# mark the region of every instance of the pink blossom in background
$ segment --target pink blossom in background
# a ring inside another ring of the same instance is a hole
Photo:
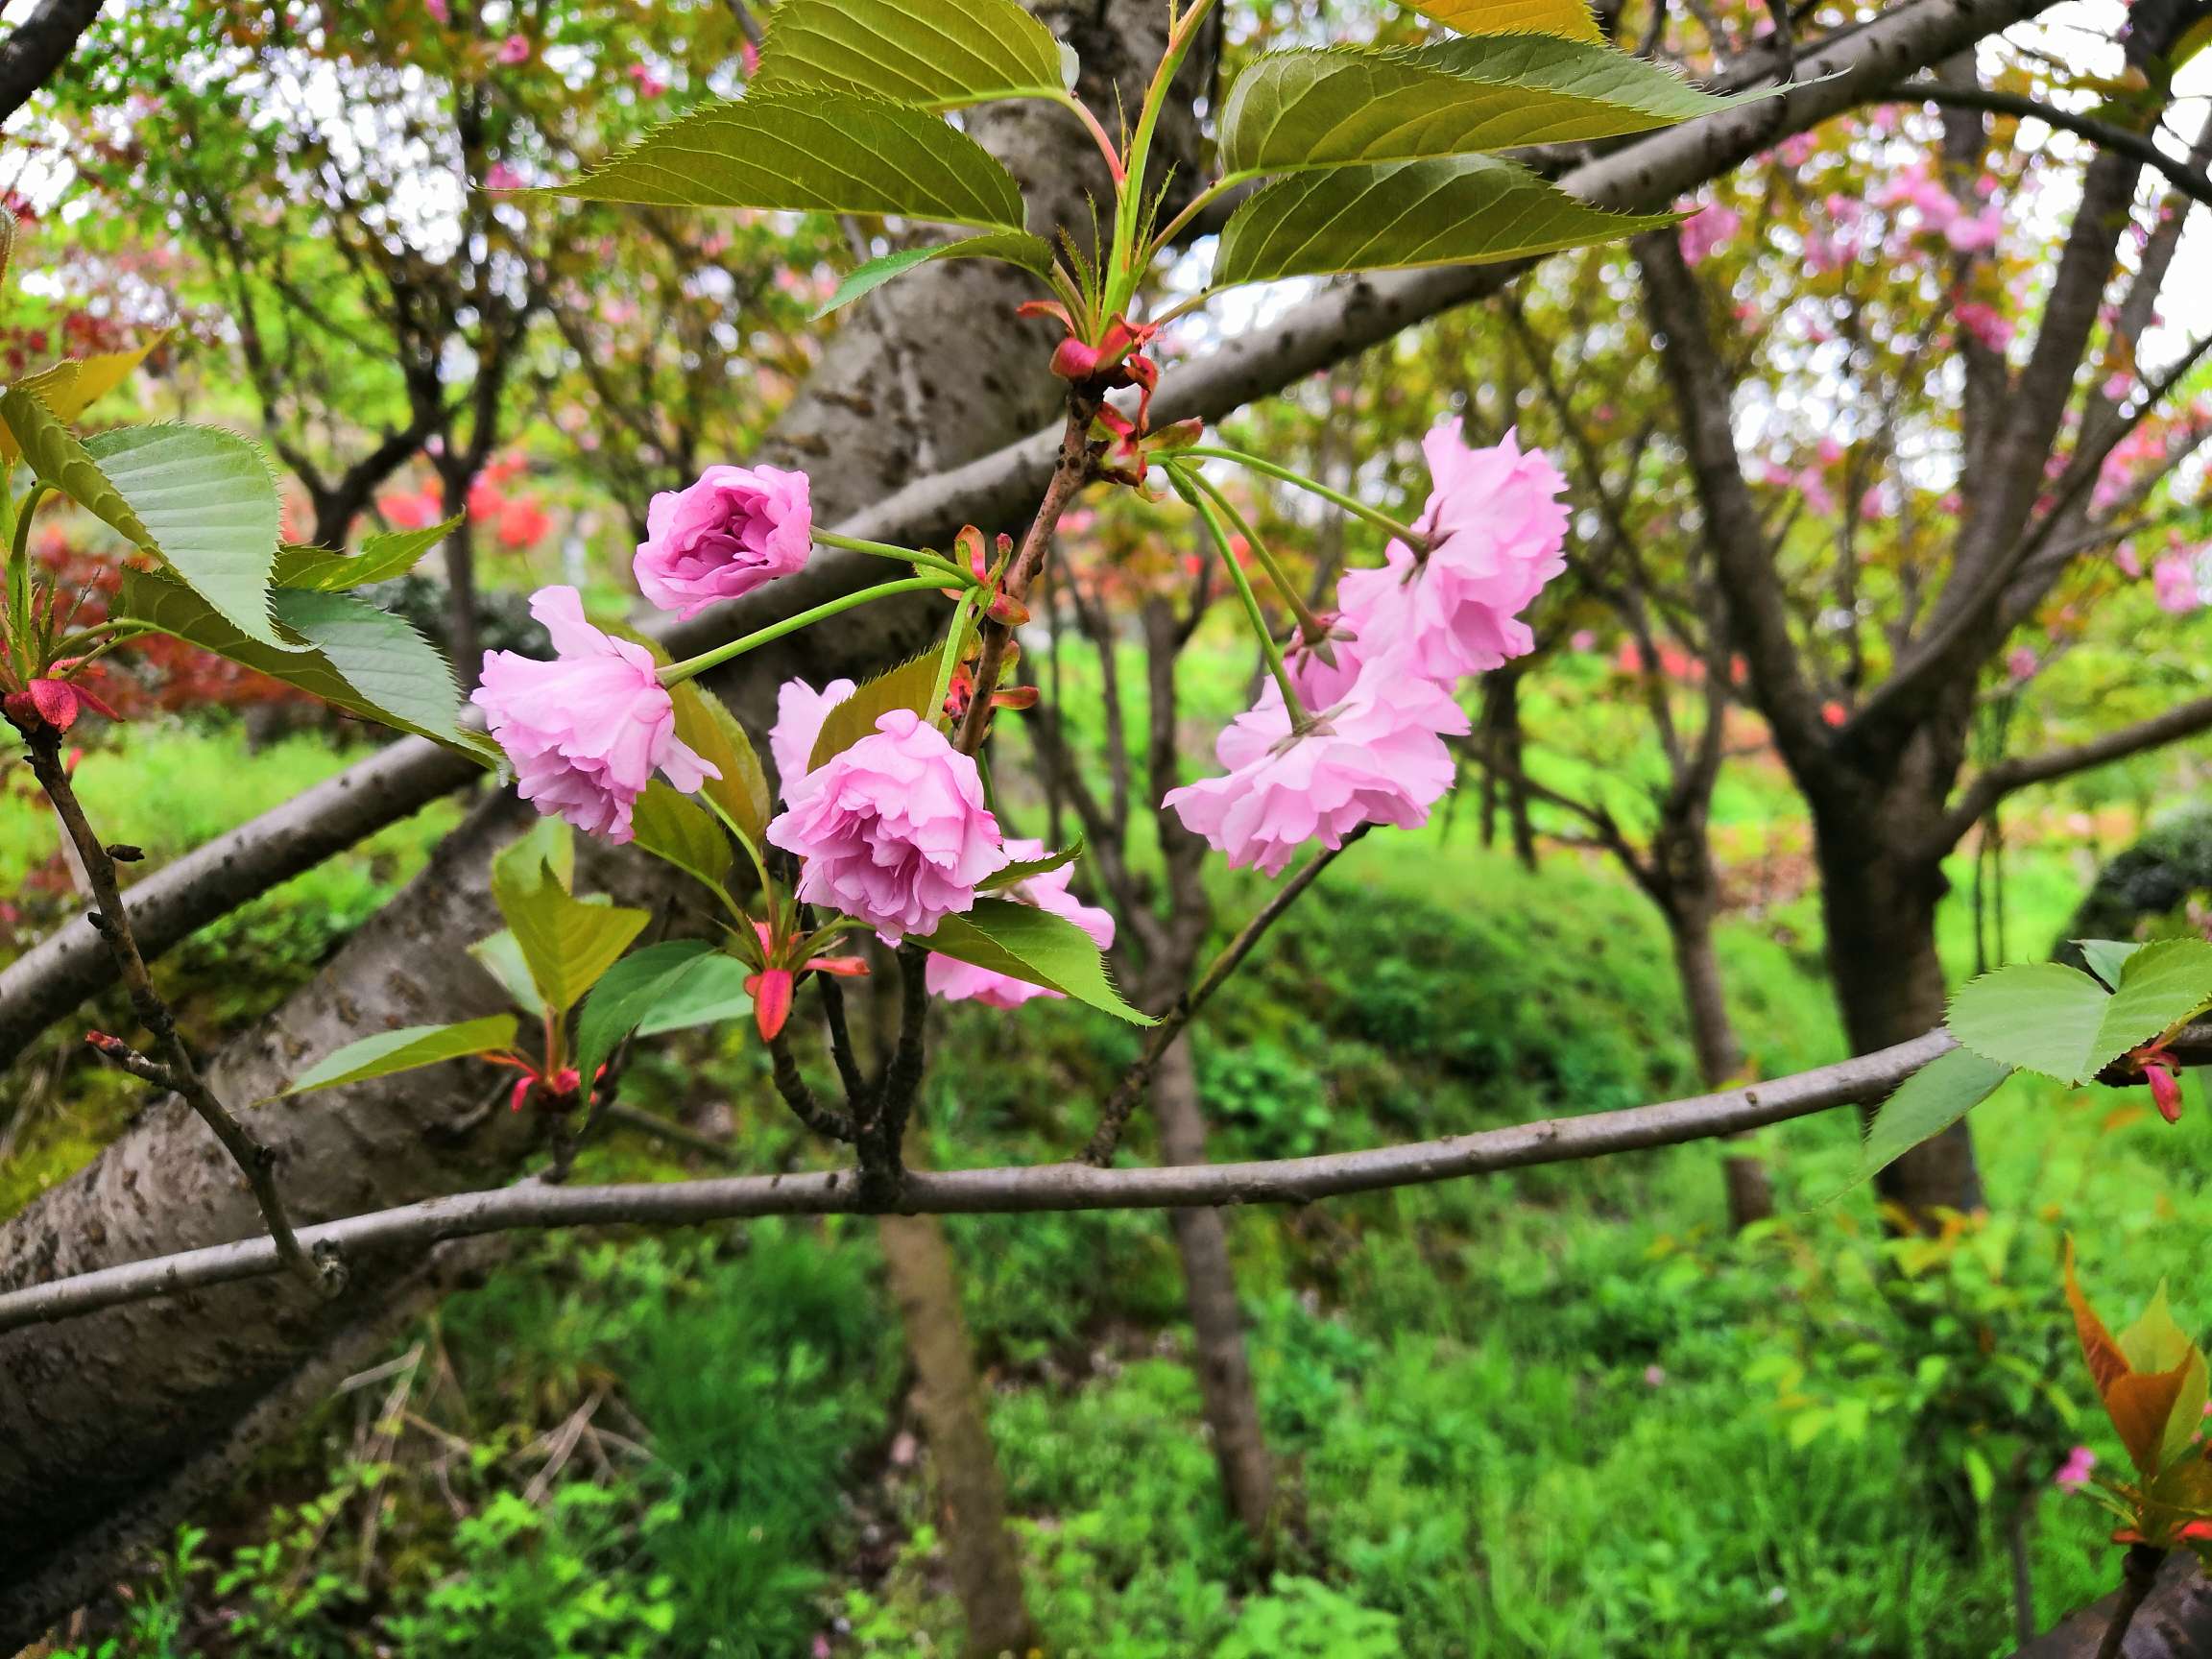
[[[518,33],[509,35],[501,43],[494,53],[494,60],[501,65],[513,66],[520,64],[528,60],[532,55],[532,47],[527,37]]]
[[[2101,389],[2102,396],[2107,400],[2116,403],[2125,403],[2131,394],[2134,384],[2134,375],[2122,370],[2113,373],[2106,378]]]
[[[1714,204],[1704,207],[1679,228],[1680,248],[1686,261],[1693,265],[1700,263],[1733,237],[1742,227],[1742,215],[1725,204]]]
[[[1232,868],[1253,865],[1267,875],[1277,875],[1308,841],[1334,849],[1361,823],[1417,828],[1454,781],[1454,762],[1441,735],[1464,735],[1470,729],[1466,714],[1445,688],[1411,673],[1362,673],[1346,699],[1319,712],[1305,730],[1294,733],[1279,687],[1269,683],[1259,704],[1232,723],[1219,737],[1215,756],[1227,774],[1170,791],[1163,798],[1190,830],[1225,854]]]
[[[629,66],[628,74],[635,84],[640,97],[649,100],[658,99],[668,91],[669,84],[661,78],[648,65],[638,63]]]
[[[909,709],[893,709],[879,718],[875,732],[795,782],[785,781],[788,808],[768,825],[767,839],[805,861],[796,895],[802,902],[827,905],[874,926],[887,945],[933,932],[944,917],[972,909],[977,884],[1009,862],[996,819],[986,806],[975,762],[953,749],[944,733]]]
[[[687,619],[720,601],[736,598],[805,565],[811,550],[811,511],[807,474],[764,466],[751,469],[716,464],[685,491],[655,493],[648,507],[647,540],[637,547],[633,569],[646,599]]]
[[[2123,573],[2131,578],[2140,578],[2143,573],[2141,557],[2131,542],[2121,544],[2114,552],[2114,561]]]
[[[1944,231],[1946,241],[1955,252],[1964,254],[1987,252],[1996,247],[2004,229],[2002,210],[1992,203],[1972,218],[1958,218],[1948,224]]]
[[[541,589],[531,600],[532,614],[549,630],[559,659],[548,663],[508,652],[487,652],[472,703],[485,709],[490,730],[516,769],[518,793],[542,814],[562,816],[579,829],[619,844],[632,839],[631,809],[657,771],[685,794],[721,773],[676,737],[671,694],[659,682],[653,658],[644,647],[608,635],[586,622],[577,589],[559,586]]]
[[[426,12],[439,24],[447,24],[451,20],[447,0],[424,0]]]
[[[510,191],[524,188],[526,181],[518,172],[503,159],[493,163],[484,177],[484,188],[494,191]]]
[[[795,678],[784,682],[778,691],[777,717],[768,738],[780,786],[787,796],[790,787],[806,774],[807,764],[830,710],[852,695],[856,684],[843,677],[830,682],[818,693],[804,680]]]
[[[2015,328],[2011,321],[1986,302],[1967,301],[1957,306],[1955,314],[1960,325],[1980,344],[1992,351],[2003,352],[2008,348],[2014,336]]]
[[[2172,614],[2186,614],[2199,607],[2200,599],[2194,555],[2171,554],[2158,559],[2152,572],[2155,601],[2160,609]]]
[[[2014,648],[2007,657],[2007,671],[2009,678],[2015,684],[2025,681],[2033,675],[2038,665],[2038,660],[2032,648],[2023,645]]]
[[[740,46],[742,71],[748,81],[757,75],[759,64],[759,51],[751,39],[746,39]]]
[[[1594,649],[1597,643],[1597,636],[1594,630],[1585,628],[1577,630],[1570,637],[1570,648],[1579,653],[1585,653]]]
[[[926,990],[950,1000],[975,1000],[994,1007],[1012,1008],[1038,998],[1059,998],[1065,994],[932,952],[926,965]],[[998,892],[996,896],[1037,907],[1073,922],[1102,952],[1113,944],[1117,926],[1109,911],[1083,903],[1067,890],[1073,872],[1072,861],[1055,870],[1027,878]],[[1043,858],[1046,852],[1042,840],[1018,838],[1003,843],[1012,862],[1025,862]]]
[[[2095,1453],[2085,1446],[2075,1446],[2053,1477],[2053,1483],[2061,1490],[2076,1491],[2087,1484],[2097,1460]]]

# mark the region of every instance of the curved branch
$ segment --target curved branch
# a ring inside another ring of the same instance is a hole
[[[2159,172],[2179,191],[2198,202],[2212,206],[2212,177],[2161,150],[2151,137],[2112,123],[2062,109],[2029,97],[1976,86],[1953,85],[1936,82],[1910,81],[1865,100],[1870,103],[1920,102],[1979,110],[2013,118],[2037,120],[2056,130],[2069,132],[2102,148],[2117,152]]]
[[[1938,1030],[1895,1046],[1786,1078],[1672,1101],[1532,1123],[1386,1148],[1239,1164],[1102,1169],[1080,1163],[907,1174],[897,1208],[905,1214],[993,1214],[1294,1203],[1716,1138],[1876,1098],[1957,1045]],[[487,1191],[442,1197],[299,1230],[309,1248],[337,1247],[350,1257],[375,1251],[420,1250],[442,1240],[515,1230],[611,1224],[682,1225],[768,1215],[857,1213],[873,1208],[856,1171],[838,1171],[593,1187],[555,1186],[534,1181]],[[118,1265],[0,1294],[0,1332],[271,1273],[278,1268],[275,1245],[264,1238]]]
[[[0,42],[0,121],[12,114],[39,89],[68,56],[100,11],[104,0],[45,0]]]
[[[1910,0],[1818,50],[1800,54],[1797,72],[1809,82],[1770,100],[1731,109],[1625,144],[1562,176],[1561,186],[1598,204],[1623,208],[1659,206],[1769,145],[1863,102],[1867,90],[1952,55],[1984,36],[2048,9],[2055,0]],[[1358,352],[1439,312],[1495,293],[1527,267],[1526,263],[1388,274],[1333,288],[1165,377],[1153,408],[1159,425],[1192,417],[1213,421]],[[1057,425],[998,451],[910,484],[833,528],[855,538],[917,545],[947,540],[965,523],[1018,519],[1037,500],[1053,467],[1061,433]],[[154,952],[315,862],[266,856],[261,848],[278,819],[294,833],[312,831],[301,800],[203,846],[186,860],[209,885],[203,893],[180,877],[168,892],[197,917],[190,926],[165,934],[138,920],[136,887],[130,898],[132,919]],[[758,598],[713,610],[662,636],[672,653],[687,656],[854,589],[879,574],[866,555],[820,553],[802,573],[777,583]],[[0,1066],[13,1060],[24,1040],[104,983],[106,975],[58,977],[49,940],[0,974]],[[434,765],[435,749],[421,739],[404,739],[345,778],[381,764],[400,773],[426,768],[382,794],[385,814],[325,843],[318,858],[418,809],[461,781]]]

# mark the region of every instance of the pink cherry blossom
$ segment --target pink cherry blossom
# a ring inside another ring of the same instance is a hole
[[[872,733],[785,788],[788,809],[768,825],[767,840],[805,860],[796,893],[800,901],[827,905],[873,926],[884,942],[896,945],[908,935],[927,937],[945,917],[972,909],[977,884],[1009,862],[996,819],[985,805],[978,770],[972,758],[955,751],[942,732],[907,709],[884,713]]]
[[[1220,735],[1215,755],[1228,773],[1167,792],[1164,799],[1189,829],[1227,854],[1232,868],[1251,864],[1269,875],[1279,874],[1298,848],[1310,841],[1335,849],[1356,827],[1369,822],[1412,829],[1426,822],[1430,806],[1450,788],[1455,768],[1441,734],[1464,735],[1470,729],[1466,714],[1444,687],[1415,674],[1393,671],[1405,659],[1393,657],[1358,677],[1349,693],[1294,733],[1279,688],[1270,682],[1257,706],[1236,719]]]
[[[2013,323],[1990,305],[1982,301],[1966,301],[1956,306],[1955,315],[1960,325],[1974,339],[1989,350],[2003,353],[2009,346],[2016,330]]]
[[[1517,615],[1563,567],[1567,509],[1556,499],[1566,481],[1542,451],[1522,451],[1512,431],[1497,445],[1475,449],[1463,444],[1455,419],[1431,429],[1423,443],[1435,486],[1415,527],[1432,543],[1425,561],[1401,542],[1389,543],[1384,566],[1346,572],[1338,587],[1339,608],[1357,641],[1335,649],[1340,674],[1300,681],[1301,696],[1311,708],[1342,697],[1358,665],[1390,656],[1413,673],[1449,686],[1465,674],[1486,671],[1533,648],[1533,636]]]
[[[653,604],[686,619],[721,601],[737,598],[771,581],[803,568],[811,551],[811,505],[806,473],[763,466],[756,469],[715,464],[685,491],[657,493],[648,505],[647,539],[637,548],[633,567],[641,590]]]
[[[1681,250],[1684,259],[1692,265],[1699,264],[1737,234],[1742,226],[1742,216],[1737,210],[1723,204],[1704,206],[1681,227],[1679,232]]]
[[[2016,685],[2026,681],[2034,674],[2038,666],[2038,660],[2032,648],[2023,645],[2013,648],[2007,658],[2006,662],[2008,675],[2010,681]]]
[[[493,163],[487,171],[484,180],[484,188],[494,191],[509,191],[525,188],[526,182],[521,174],[503,159]]]
[[[2197,609],[2201,601],[2195,558],[2185,554],[2169,554],[2158,559],[2152,572],[2155,600],[2160,609],[2172,614],[2185,614]]]
[[[518,793],[545,815],[558,815],[589,832],[621,844],[632,839],[631,809],[657,771],[678,789],[690,794],[720,772],[676,737],[671,694],[658,680],[653,657],[643,646],[611,637],[586,622],[577,589],[559,585],[533,595],[530,611],[550,632],[559,659],[546,662],[507,652],[487,652],[472,702],[485,709],[491,731],[516,770]]]
[[[2063,1491],[2079,1490],[2088,1483],[2097,1459],[2093,1451],[2085,1446],[2075,1446],[2053,1477],[2053,1483]]]
[[[784,682],[778,691],[777,718],[768,737],[780,785],[786,794],[805,775],[809,758],[830,711],[854,692],[855,683],[846,678],[833,679],[818,694],[805,680],[795,678]]]
[[[648,100],[658,99],[668,90],[669,83],[657,74],[649,65],[637,63],[629,66],[628,73],[636,84],[639,97]]]
[[[926,961],[926,981],[927,990],[950,1000],[971,999],[998,1008],[1012,1008],[1038,998],[1061,998],[1064,994],[933,952]],[[998,892],[996,896],[1031,905],[1071,921],[1103,951],[1113,944],[1117,927],[1112,914],[1100,908],[1084,904],[1067,890],[1074,869],[1071,863],[1025,878]],[[1006,852],[1015,863],[1041,859],[1046,851],[1042,840],[1016,838],[1003,843]]]
[[[450,20],[448,0],[424,0],[426,12],[439,24],[447,24]]]
[[[1992,204],[1971,218],[1955,218],[1944,228],[1945,239],[1954,252],[1965,254],[1986,252],[1996,247],[2004,229],[2003,213],[1996,204]]]
[[[532,55],[532,45],[523,34],[516,33],[507,36],[500,44],[494,54],[494,60],[499,64],[509,66],[518,65],[528,60]]]

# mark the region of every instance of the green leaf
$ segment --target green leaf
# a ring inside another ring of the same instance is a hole
[[[732,862],[732,846],[719,823],[709,811],[692,802],[662,780],[655,779],[634,805],[632,820],[635,841],[639,848],[688,873],[717,891],[723,889]]]
[[[656,130],[578,180],[547,192],[572,198],[690,207],[746,207],[897,215],[1017,232],[1026,228],[1022,199],[1013,177],[971,138],[923,110],[879,99],[814,90],[777,94],[755,92],[736,102],[708,104]]]
[[[565,891],[550,867],[541,862],[533,874],[503,862],[493,867],[493,897],[514,934],[542,1005],[555,1016],[564,1013],[598,981],[650,920],[649,912],[579,900]]]
[[[706,781],[701,793],[722,810],[757,851],[764,845],[765,827],[772,812],[772,796],[761,763],[743,727],[721,700],[693,680],[672,686],[676,736],[716,768],[721,777]]]
[[[1506,260],[1612,240],[1677,222],[1679,215],[1626,215],[1599,209],[1571,197],[1518,164],[1482,156],[1311,171],[1276,180],[1252,196],[1231,216],[1221,237],[1213,281],[1216,287],[1306,275]]]
[[[1004,231],[989,233],[957,241],[898,251],[871,260],[852,271],[814,315],[817,321],[921,264],[942,259],[975,257],[997,258],[1048,278],[1054,262],[1050,246],[1041,238],[1026,232]]]
[[[167,336],[165,329],[132,349],[61,361],[25,377],[17,384],[34,393],[57,420],[65,424],[75,422],[91,403],[122,384]],[[21,453],[11,430],[0,422],[0,463],[13,463]],[[0,251],[0,271],[4,271],[6,253]]]
[[[1860,1164],[1845,1191],[1873,1177],[1906,1152],[1943,1132],[1989,1095],[2012,1073],[2014,1068],[1985,1058],[1967,1047],[1951,1049],[1906,1080],[1889,1097],[1868,1127]]]
[[[1051,32],[1012,0],[930,0],[923,7],[906,0],[784,0],[772,13],[754,91],[775,93],[814,86],[868,94],[936,110],[1016,97],[1056,98],[1065,90],[1061,45]]]
[[[632,1030],[646,1035],[743,1017],[753,1006],[741,984],[749,973],[744,964],[699,940],[677,940],[650,946],[626,956],[610,968],[587,999],[578,1020],[577,1068],[583,1076],[591,1076]]]
[[[156,554],[244,637],[270,646],[278,643],[269,608],[268,586],[278,541],[280,510],[275,483],[261,453],[242,436],[214,428],[173,424],[125,428],[80,443],[37,397],[18,385],[0,395],[0,415],[36,475],[143,549]]]
[[[492,766],[499,760],[496,746],[484,734],[460,729],[461,699],[448,664],[407,620],[349,594],[280,589],[273,594],[275,614],[299,644],[268,646],[247,637],[195,590],[162,573],[125,568],[115,613],[284,682],[356,715],[427,737]]]
[[[536,878],[541,863],[549,867],[563,890],[573,891],[576,862],[575,830],[565,820],[557,816],[541,815],[495,857],[495,867],[525,882]]]
[[[2092,1074],[2127,1051],[2202,1012],[2212,1001],[2212,944],[2200,939],[2175,938],[2150,944],[2127,957],[2115,994],[2109,998],[2085,1070]]]
[[[1412,11],[1465,35],[1535,34],[1602,43],[1604,36],[1590,7],[1581,0],[1406,0]]]
[[[1447,41],[1406,53],[1352,47],[1273,53],[1257,58],[1238,78],[1223,109],[1220,167],[1229,180],[1270,173],[1488,152],[1532,144],[1587,140],[1646,131],[1714,112],[1741,100],[1711,97],[1670,70],[1613,49],[1538,35]]]
[[[279,550],[273,577],[277,587],[340,591],[405,575],[463,522],[458,515],[442,523],[420,529],[373,535],[364,539],[359,552],[349,555],[311,546],[285,545]]]
[[[297,1077],[281,1095],[290,1095],[415,1070],[450,1060],[512,1048],[517,1024],[512,1014],[502,1014],[456,1024],[413,1026],[378,1033],[343,1046]]]
[[[1157,1022],[1125,1002],[1113,985],[1098,949],[1072,922],[1035,907],[1008,901],[979,898],[969,914],[946,916],[926,941],[930,949],[954,959],[1048,988],[1142,1026]]]
[[[2201,1428],[2209,1382],[2204,1357],[2171,1313],[2165,1285],[2162,1281],[2142,1315],[2117,1336],[2117,1346],[2133,1373],[2172,1379],[2173,1398],[2163,1421],[2156,1466],[2168,1464],[2186,1452],[2194,1435]]]
[[[469,954],[496,979],[518,1007],[535,1015],[541,1014],[541,1001],[519,945],[512,929],[503,929],[469,947]]]
[[[2035,1071],[2066,1083],[2080,1081],[2092,1069],[2089,1063],[2110,997],[2095,979],[2080,971],[2055,962],[2006,966],[1962,985],[1952,1000],[1946,1022],[1955,1037],[1988,1060]]]
[[[1067,847],[1038,859],[1011,863],[994,874],[979,884],[978,891],[989,892],[1003,890],[1030,878],[1062,868],[1075,861],[1084,850],[1083,838],[1079,836]]]
[[[2090,972],[2109,988],[2117,988],[2127,960],[2143,947],[2139,943],[2090,939],[2071,941],[2081,952]]]
[[[896,709],[909,709],[926,719],[929,718],[928,701],[935,687],[939,653],[932,651],[916,657],[857,687],[854,693],[829,710],[806,766],[809,773],[874,732],[881,715]],[[782,780],[786,793],[798,780]]]

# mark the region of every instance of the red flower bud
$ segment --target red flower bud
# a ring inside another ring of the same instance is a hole
[[[2181,1096],[2178,1079],[2169,1061],[2163,1058],[2148,1058],[2142,1062],[2146,1080],[2150,1085],[2156,1109],[2168,1123],[2177,1122],[2181,1113]]]
[[[794,977],[790,970],[771,969],[744,980],[744,988],[754,998],[757,1022],[763,1040],[773,1041],[784,1027],[792,1008]]]

